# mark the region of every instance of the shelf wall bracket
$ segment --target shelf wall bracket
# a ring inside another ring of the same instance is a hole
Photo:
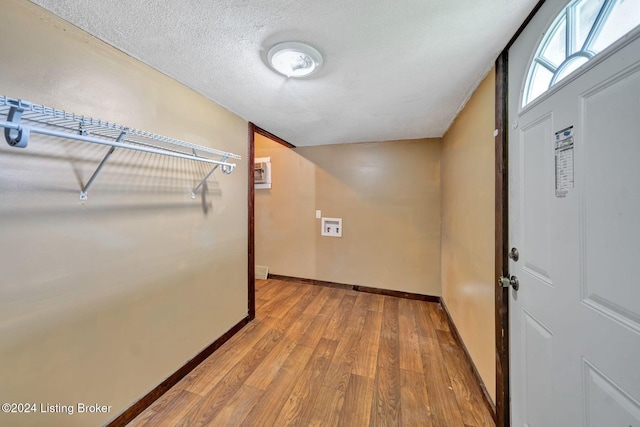
[[[213,173],[220,165],[216,164],[212,169],[200,182],[193,190],[191,194],[191,198],[195,200],[196,194],[197,192],[200,188]],[[226,156],[221,157],[221,162],[225,163],[228,158],[227,156]],[[222,165],[222,171],[227,174],[231,172],[225,172],[225,167],[226,169],[228,165],[224,164],[226,165]],[[231,171],[234,167],[230,167]]]
[[[111,146],[111,147],[87,183],[84,185],[80,193],[80,200],[87,200],[87,193],[88,189],[91,185],[105,164],[111,156],[115,150],[116,146]],[[127,131],[122,131],[116,140],[119,143],[123,141]],[[81,132],[83,131],[81,128]]]
[[[12,104],[7,115],[7,119],[8,123],[15,126],[5,127],[4,131],[5,139],[10,146],[22,148],[26,147],[30,136],[30,128],[27,126],[20,126],[19,124],[22,114],[25,110],[18,104]]]

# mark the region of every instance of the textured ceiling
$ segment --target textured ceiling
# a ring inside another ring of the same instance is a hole
[[[477,85],[489,70],[497,56],[534,6],[537,0],[221,0],[31,0],[64,19],[181,82],[264,129],[298,146],[405,139],[442,136]],[[279,75],[265,65],[263,59],[271,46],[281,41],[304,41],[317,48],[325,58],[322,69],[311,78],[296,80]]]

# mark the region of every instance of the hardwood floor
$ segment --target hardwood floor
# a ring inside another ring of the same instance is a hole
[[[461,349],[450,333],[444,312],[438,304],[313,285],[273,280],[257,280],[256,285],[256,318],[132,422],[130,426],[223,426],[232,425],[255,426],[391,426],[482,427],[495,425]]]

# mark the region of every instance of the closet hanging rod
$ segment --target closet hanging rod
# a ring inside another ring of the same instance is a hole
[[[79,195],[83,201],[87,198],[86,192],[116,148],[138,151],[207,163],[215,165],[194,188],[191,194],[192,197],[219,166],[224,174],[230,174],[236,166],[235,162],[229,164],[228,159],[242,159],[239,155],[132,128],[122,126],[118,124],[43,106],[23,100],[0,96],[0,115],[6,115],[6,121],[0,120],[0,127],[4,128],[5,141],[11,146],[22,148],[26,147],[32,133],[93,143],[111,147],[88,182],[83,187]],[[219,159],[211,158],[212,154]]]

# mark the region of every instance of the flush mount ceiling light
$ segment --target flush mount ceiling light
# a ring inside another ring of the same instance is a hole
[[[268,51],[268,61],[270,66],[276,71],[288,77],[293,77],[297,78],[310,76],[319,70],[323,62],[321,54],[314,48],[306,44],[298,42],[284,42],[275,45]]]

